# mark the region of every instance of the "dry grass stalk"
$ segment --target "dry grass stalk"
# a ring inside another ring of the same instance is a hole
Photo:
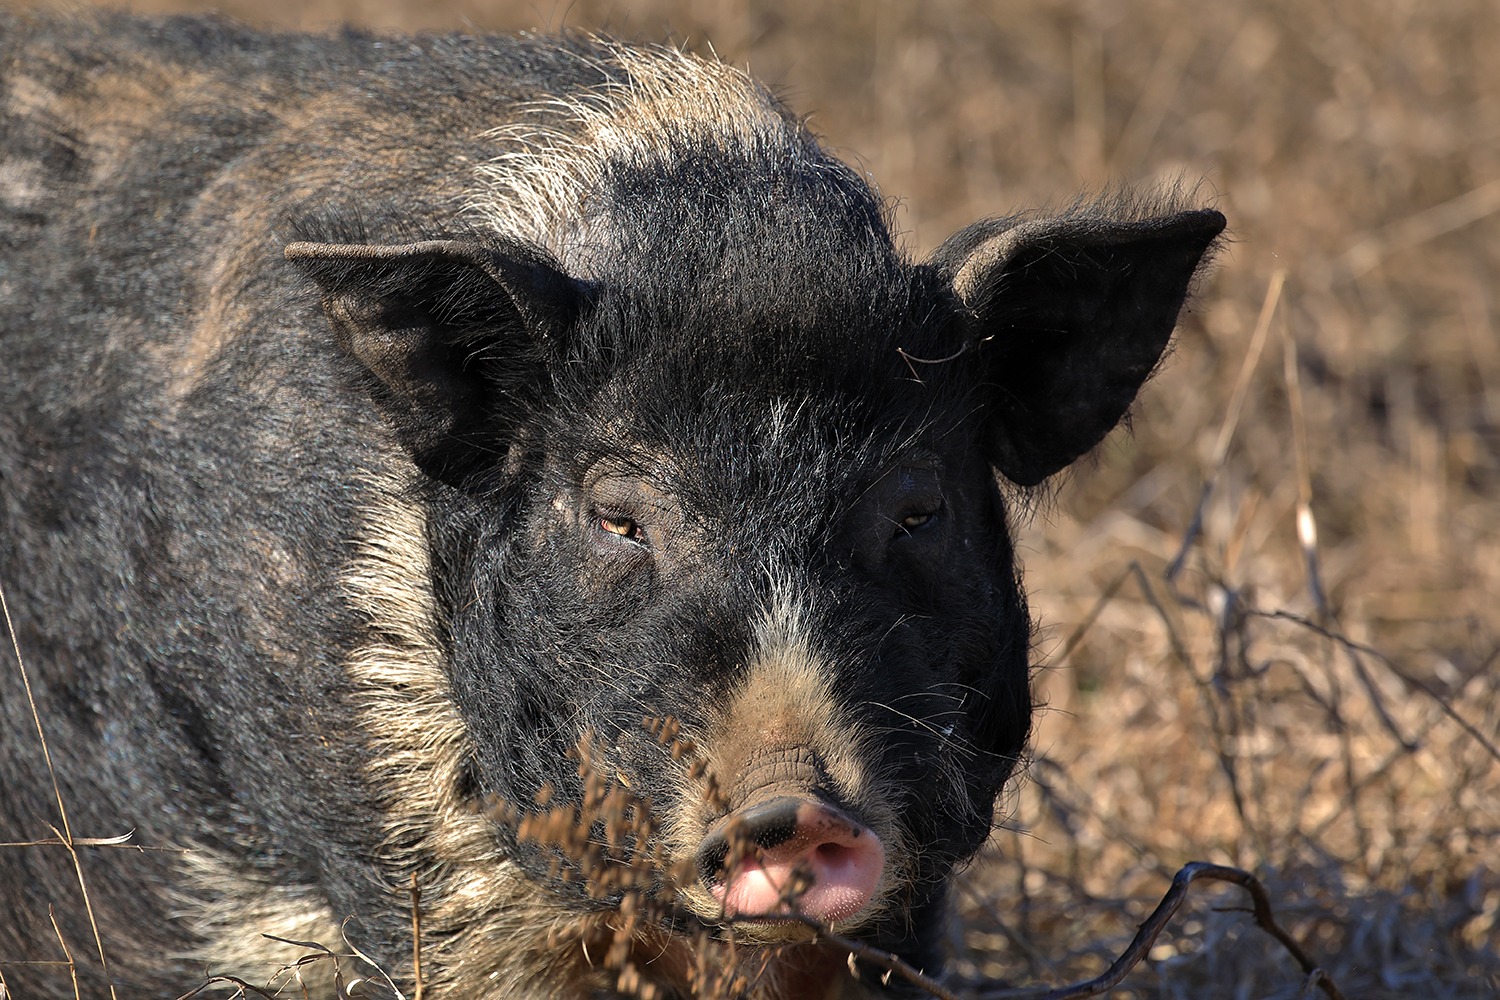
[[[75,997],[81,996],[81,992],[77,972],[77,967],[70,948],[57,921],[55,912],[53,907],[49,905],[48,912],[50,922],[60,947],[65,957],[65,961],[69,972]]]
[[[1179,548],[1166,573],[1169,582],[1175,579],[1180,572],[1202,530],[1202,519],[1217,479],[1227,459],[1230,446],[1243,411],[1246,396],[1258,365],[1276,308],[1280,301],[1286,275],[1284,270],[1278,269],[1271,276],[1254,330],[1220,428],[1208,466],[1209,472],[1202,485],[1198,506]]]
[[[311,1000],[311,993],[304,977],[305,969],[330,970],[335,1000],[404,1000],[404,995],[391,978],[367,955],[344,937],[344,951],[336,951],[319,942],[291,940],[267,934],[266,938],[305,949],[306,953],[276,971],[263,987],[234,976],[224,975],[212,976],[176,1000],[192,1000],[219,989],[231,990],[231,999],[258,997],[264,1000],[282,1000],[289,995]],[[373,971],[367,977],[351,976],[346,973],[346,963],[358,960]]]
[[[412,935],[414,1000],[424,1000],[424,983],[422,967],[421,932],[421,898],[416,873],[411,876],[410,892],[412,919]]]
[[[61,830],[53,826],[56,841],[35,841],[31,844],[56,843],[68,852],[74,868],[86,912],[93,934],[97,957],[112,999],[117,998],[103,942],[90,898],[87,881],[78,849],[83,843],[75,840],[69,821],[66,806],[53,764],[52,757],[12,620],[3,582],[0,582],[0,608],[11,643],[17,669],[22,679],[30,711],[48,770],[61,824]],[[73,983],[75,998],[81,1000],[75,962],[49,907],[52,924],[64,953]],[[119,838],[107,838],[116,842]]]

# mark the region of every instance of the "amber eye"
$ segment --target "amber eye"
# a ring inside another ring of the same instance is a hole
[[[911,514],[903,518],[900,522],[901,530],[898,534],[909,534],[922,528],[933,522],[940,512],[941,506],[934,509]]]
[[[628,518],[617,518],[600,514],[598,523],[601,530],[631,540],[639,540],[641,536],[641,529],[636,522]]]

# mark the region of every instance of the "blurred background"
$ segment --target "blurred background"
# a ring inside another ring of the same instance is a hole
[[[1500,5],[1491,0],[1257,0],[1108,2],[711,0],[546,3],[535,0],[227,0],[214,4],[142,0],[125,6],[150,11],[219,10],[254,24],[316,31],[347,23],[378,31],[583,29],[681,44],[745,67],[778,89],[835,151],[867,170],[889,199],[909,247],[919,256],[973,218],[1056,204],[1111,186],[1181,184],[1229,215],[1233,238],[1181,329],[1173,358],[1138,406],[1133,433],[1118,433],[1040,503],[1019,531],[1036,613],[1040,717],[1029,775],[1010,797],[991,850],[967,873],[952,938],[957,972],[974,980],[1060,983],[1100,972],[1189,860],[1241,865],[1264,879],[1277,912],[1350,998],[1500,996],[1500,265]],[[1314,993],[1287,953],[1253,926],[1238,888],[1203,883],[1116,997],[1298,997]]]

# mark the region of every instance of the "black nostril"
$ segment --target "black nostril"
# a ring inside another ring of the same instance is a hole
[[[797,830],[799,807],[804,801],[794,797],[778,797],[742,810],[725,818],[705,838],[698,850],[696,860],[699,877],[706,885],[715,883],[723,869],[731,847],[731,833],[738,847],[753,844],[764,849],[771,849],[792,838]]]
[[[792,837],[797,829],[799,808],[803,803],[802,799],[791,797],[780,797],[755,805],[738,813],[740,836],[765,849],[774,848]]]
[[[728,851],[728,840],[721,834],[710,834],[701,844],[696,856],[698,875],[702,883],[711,887],[718,882]]]

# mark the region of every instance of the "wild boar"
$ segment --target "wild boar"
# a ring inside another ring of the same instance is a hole
[[[113,979],[128,995],[176,996],[212,972],[260,982],[306,949],[267,937],[358,948],[398,983],[413,981],[413,895],[428,997],[684,996],[707,990],[701,950],[732,939],[748,973],[715,989],[756,996],[874,996],[909,988],[812,939],[806,920],[935,970],[950,875],[982,846],[1028,736],[1030,623],[1008,527],[1017,494],[1062,470],[1114,428],[1157,363],[1224,218],[1176,197],[1122,199],[975,223],[918,262],[893,240],[887,203],[762,86],[736,69],[674,49],[595,39],[262,35],[218,20],[5,15],[0,26],[0,569],[31,694],[11,650],[0,655],[0,842],[131,835],[132,848],[77,847],[87,902],[68,851],[54,845],[0,848],[0,962],[59,960],[49,905],[89,991],[100,985],[92,919]],[[653,910],[524,821],[563,809],[629,864],[646,856]],[[16,996],[72,996],[65,966],[4,965]],[[628,790],[633,831],[609,834],[600,790]]]

